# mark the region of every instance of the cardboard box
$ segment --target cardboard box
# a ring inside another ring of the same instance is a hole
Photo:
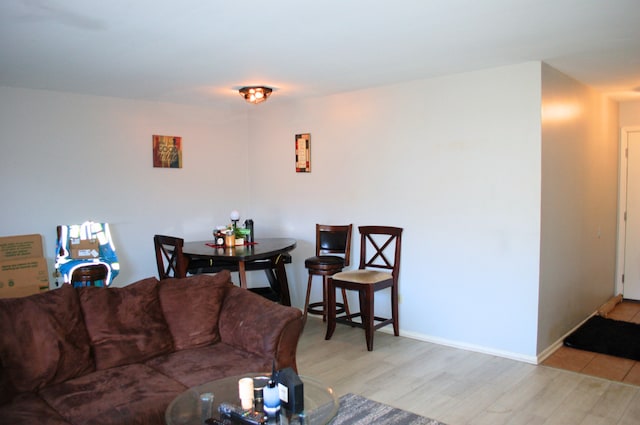
[[[2,261],[0,263],[0,298],[18,297],[35,294],[49,289],[49,282],[47,264],[45,258],[41,257],[39,258],[31,258]]]
[[[4,261],[17,259],[43,257],[42,238],[40,234],[33,234],[29,235],[24,235],[4,237],[0,237],[0,261]]]
[[[98,258],[100,254],[100,245],[98,239],[70,239],[70,252],[71,258],[78,259],[91,259]]]

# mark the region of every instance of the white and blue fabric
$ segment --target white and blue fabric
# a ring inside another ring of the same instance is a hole
[[[118,275],[120,268],[114,245],[111,236],[108,223],[99,223],[88,221],[79,225],[66,225],[60,226],[60,236],[57,242],[55,269],[62,278],[64,283],[72,283],[72,278],[74,271],[81,267],[96,265],[105,265],[108,271],[104,286],[109,286],[115,277]],[[99,244],[99,254],[94,258],[72,258],[70,251],[70,244],[72,240],[97,240]]]

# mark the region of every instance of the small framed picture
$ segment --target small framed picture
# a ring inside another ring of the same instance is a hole
[[[178,136],[171,136],[153,135],[153,167],[164,168],[182,168],[182,138]]]
[[[307,173],[311,171],[310,164],[310,133],[303,134],[295,134],[295,150],[296,172]]]

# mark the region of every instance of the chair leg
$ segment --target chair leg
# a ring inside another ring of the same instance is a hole
[[[323,316],[323,322],[326,322],[327,318],[327,302],[328,282],[328,276],[324,275],[323,274],[322,280],[323,278],[323,299],[322,297],[323,303],[322,307],[323,309],[323,313],[322,318]]]
[[[306,322],[308,310],[309,308],[310,295],[312,282],[312,277],[314,277],[310,274],[309,273],[308,283],[307,287],[305,304],[304,311],[304,321]]]
[[[348,317],[350,316],[350,311],[349,309],[347,296],[345,288],[341,288],[342,290],[342,294],[344,310],[347,318]]]
[[[392,315],[394,334],[395,336],[399,336],[399,331],[398,308],[398,292],[397,285],[392,286],[392,298],[391,296],[392,302]]]
[[[336,324],[336,297],[335,293],[336,291],[334,283],[332,278],[328,278],[327,283],[326,311],[327,315],[327,328],[325,338],[325,340],[329,340],[332,336],[335,330]]]
[[[367,285],[367,287],[359,290],[359,295],[361,315],[362,322],[365,333],[366,342],[368,351],[373,351],[374,325],[374,293],[372,289],[372,285]]]

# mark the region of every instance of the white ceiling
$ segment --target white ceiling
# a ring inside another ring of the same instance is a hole
[[[235,107],[245,105],[236,90],[243,85],[264,84],[275,89],[269,102],[341,92],[540,59],[563,72],[618,99],[640,99],[640,0],[211,0],[1,0],[0,5],[0,85],[189,104]]]

